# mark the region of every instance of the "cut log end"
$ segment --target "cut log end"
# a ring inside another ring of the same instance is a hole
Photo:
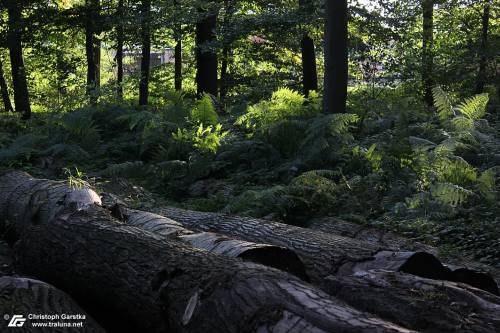
[[[302,262],[295,252],[288,249],[272,246],[255,248],[245,251],[238,256],[242,259],[258,263],[284,271],[288,272],[296,276],[305,281],[311,281],[307,274],[304,266]]]

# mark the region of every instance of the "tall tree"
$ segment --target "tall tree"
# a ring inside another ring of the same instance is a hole
[[[203,11],[204,12],[200,12],[201,16],[196,25],[196,55],[197,71],[196,75],[197,89],[197,94],[199,98],[203,93],[209,93],[217,97],[218,88],[217,75],[218,75],[217,68],[217,56],[213,44],[216,40],[216,34],[217,14]]]
[[[328,0],[326,4],[325,41],[325,49],[324,53],[325,59],[324,92],[323,101],[325,113],[344,113],[346,109],[348,74],[348,27],[347,0]]]
[[[228,71],[231,51],[231,41],[225,40],[223,45],[221,66],[220,79],[220,96],[221,100],[224,100],[227,94],[229,87],[229,75]],[[224,26],[229,27],[231,23],[231,19],[234,13],[235,8],[234,3],[228,0],[224,0]]]
[[[4,107],[4,111],[7,112],[14,112],[10,98],[7,85],[6,80],[4,75],[3,64],[2,60],[0,58],[0,90]]]
[[[124,14],[124,0],[118,0],[117,12],[116,13],[117,18],[116,23],[117,21],[116,29],[117,35],[116,58],[115,57],[117,69],[117,95],[119,99],[123,99],[123,65],[124,43],[124,28],[123,24]]]
[[[479,48],[480,56],[479,69],[475,91],[476,94],[479,94],[483,92],[486,79],[486,70],[488,58],[488,37],[490,14],[490,6],[491,0],[484,0],[484,5],[482,17],[482,26],[481,33],[480,50]]]
[[[87,94],[89,95],[91,104],[97,104],[97,97],[100,81],[100,41],[96,35],[99,30],[100,0],[85,0],[86,9],[85,20],[85,33],[86,39],[85,43],[87,63]]]
[[[139,86],[139,105],[144,106],[148,104],[149,88],[150,70],[151,48],[151,25],[150,18],[151,4],[151,0],[142,0],[141,5],[141,38],[142,48],[141,67],[140,74],[141,74]]]
[[[182,90],[182,26],[180,22],[176,22],[174,29],[175,41],[176,42],[174,54],[174,64],[175,68],[174,79],[175,90],[178,91]],[[180,5],[179,0],[174,0],[174,4],[176,12],[175,17],[178,17],[177,13],[180,9]]]
[[[26,71],[23,58],[22,39],[22,8],[23,2],[18,0],[10,0],[6,1],[8,12],[8,37],[7,42],[10,56],[14,94],[14,99],[16,111],[22,114],[22,119],[26,120],[31,117],[31,108],[29,99],[29,95],[26,76]]]
[[[434,0],[422,0],[422,14],[423,19],[422,24],[423,28],[422,53],[422,79],[424,94],[424,102],[429,106],[433,106],[433,101],[432,88],[434,84],[433,79],[433,69],[434,65],[433,54],[433,44],[434,36],[433,31],[434,27],[433,18]]]
[[[318,90],[318,84],[316,64],[316,59],[314,42],[307,32],[304,32],[301,42],[302,63],[303,77],[303,91],[305,96],[308,97],[309,96],[309,92],[313,90],[316,91]],[[303,13],[310,13],[312,5],[312,0],[299,0],[299,6]]]

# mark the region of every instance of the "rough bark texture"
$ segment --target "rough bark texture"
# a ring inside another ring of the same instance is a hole
[[[10,98],[7,84],[4,73],[2,60],[0,58],[0,90],[2,98],[5,113],[6,112],[14,112]]]
[[[324,286],[325,278],[330,275],[349,275],[370,265],[370,268],[389,268],[427,277],[441,279],[446,277],[448,270],[431,254],[420,252],[395,252],[385,251],[377,245],[340,236],[264,220],[219,214],[190,211],[166,207],[156,208],[155,212],[180,223],[189,229],[197,231],[210,231],[219,233],[243,240],[260,243],[265,243],[285,247],[297,253],[306,266],[306,272],[314,284]]]
[[[348,78],[348,52],[347,47],[348,35],[347,26],[348,22],[347,5],[347,0],[339,0],[335,1],[326,1],[325,45],[325,58],[324,93],[323,97],[325,113],[344,113],[346,109],[347,90]]]
[[[175,26],[175,32],[174,30],[176,44],[174,54],[174,72],[175,70],[174,77],[174,83],[176,91],[182,91],[182,26],[180,23],[176,23]],[[180,10],[180,5],[178,0],[174,0],[174,5],[177,11]]]
[[[148,104],[149,90],[150,69],[151,51],[151,33],[150,22],[151,0],[142,0],[141,5],[141,13],[142,17],[141,30],[142,50],[141,65],[141,75],[139,85],[139,105],[144,106]]]
[[[436,256],[438,255],[438,249],[431,246],[419,243],[402,237],[394,233],[370,227],[360,225],[333,218],[323,218],[310,221],[309,226],[311,229],[352,238],[375,244],[382,248],[394,251],[403,251],[407,250],[428,252]],[[460,260],[451,265],[447,265],[445,274],[442,279],[458,282],[462,282],[490,292],[495,294],[499,293],[497,283],[489,273],[479,271],[485,269],[482,267],[476,267],[472,264],[462,260]],[[373,265],[373,261],[368,263]]]
[[[81,308],[76,304],[70,296],[58,289],[44,282],[28,278],[8,276],[2,276],[0,279],[0,313],[10,316],[6,319],[5,328],[15,314],[21,315],[26,319],[24,323],[21,321],[22,326],[10,329],[17,332],[76,332],[106,332]],[[52,320],[37,319],[32,319],[28,318],[28,314],[57,315],[61,316],[63,314],[85,316],[85,319],[72,320],[54,319],[58,322],[65,323],[83,322],[83,327],[74,328],[68,327],[47,327],[41,328],[32,326],[32,322],[41,323],[45,323]]]
[[[15,108],[16,112],[22,114],[22,119],[26,120],[31,118],[31,108],[29,99],[29,95],[26,76],[26,69],[24,64],[22,44],[22,18],[21,14],[22,8],[22,4],[15,0],[7,0],[8,17],[8,37],[7,39],[10,57],[13,84]]]
[[[434,26],[433,21],[433,14],[434,0],[422,0],[423,24],[423,38],[422,61],[422,80],[424,92],[424,102],[429,106],[433,106],[433,101],[432,88],[434,84],[433,80],[433,30]]]
[[[112,210],[114,216],[130,225],[138,227],[172,239],[176,239],[187,243],[194,247],[225,256],[237,258],[258,263],[285,271],[295,275],[303,280],[308,280],[303,263],[295,253],[287,248],[232,239],[219,234],[208,232],[196,233],[185,228],[179,223],[172,220],[156,214],[130,209],[120,205],[115,205]]]
[[[449,332],[469,332],[494,333],[500,331],[500,298],[489,293],[460,283],[432,280],[401,273],[378,270],[374,270],[366,272],[361,272],[352,277],[331,277],[327,279],[330,283],[327,292],[346,301],[357,308],[377,315],[385,319],[416,330],[420,332],[438,333]]]
[[[264,266],[215,255],[131,226],[124,225],[112,217],[103,209],[85,201],[64,202],[64,210],[48,220],[42,215],[34,213],[26,224],[22,213],[9,218],[10,223],[23,225],[16,247],[16,264],[20,271],[44,280],[68,292],[104,326],[118,332],[352,332],[408,332],[408,330],[356,310],[288,274]],[[33,197],[41,191],[23,184],[41,181],[19,173],[9,173],[0,178],[2,185],[6,179],[10,186],[3,185],[1,192],[11,194],[0,198],[0,219],[6,221],[6,200],[24,187],[24,212],[38,212],[41,206],[49,206],[50,211],[59,210],[50,199],[42,202]],[[71,194],[72,190],[66,186],[68,197],[79,197],[81,193]],[[18,185],[8,181],[17,174]],[[21,202],[17,209],[23,209]]]
[[[215,42],[216,38],[215,32],[217,20],[217,15],[211,14],[202,18],[196,25],[196,52],[197,72],[196,76],[197,86],[197,93],[199,98],[204,93],[208,93],[214,96],[218,96],[217,81],[217,77],[218,73],[217,68],[217,56],[214,47],[211,43]]]
[[[480,94],[483,92],[487,74],[486,74],[488,55],[488,37],[490,14],[490,6],[491,0],[484,0],[484,7],[482,17],[481,42],[480,40],[480,56],[479,69],[475,91],[476,94]]]

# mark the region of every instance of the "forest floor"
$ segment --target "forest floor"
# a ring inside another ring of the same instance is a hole
[[[436,248],[446,263],[457,258],[476,263],[489,270],[500,270],[500,122],[495,100],[487,109],[488,99],[482,95],[469,99],[450,98],[443,92],[435,110],[426,110],[414,99],[401,97],[401,92],[386,92],[383,98],[369,101],[363,92],[350,94],[349,114],[322,115],[317,97],[306,98],[286,89],[281,89],[270,98],[251,105],[234,105],[219,116],[209,98],[194,102],[180,96],[170,96],[171,102],[164,107],[139,110],[129,105],[107,105],[59,113],[38,113],[26,124],[13,115],[0,115],[0,169],[24,169],[36,177],[90,182],[102,191],[114,193],[131,206],[147,210],[159,206],[172,206],[194,210],[256,217],[306,227],[319,221],[330,223],[336,219],[379,230],[394,232],[410,240]]]

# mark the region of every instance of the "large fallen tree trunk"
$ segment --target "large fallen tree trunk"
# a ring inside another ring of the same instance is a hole
[[[366,272],[360,272],[351,277],[330,277],[326,279],[330,282],[327,292],[344,300],[357,308],[377,315],[385,319],[416,330],[430,333],[459,332],[495,333],[500,332],[500,297],[464,284],[446,281],[439,281],[422,278],[403,273],[378,270],[374,270]]]
[[[188,243],[192,246],[218,254],[237,258],[262,264],[282,270],[293,274],[304,280],[308,280],[304,265],[296,254],[292,251],[286,248],[278,246],[244,241],[229,238],[219,234],[208,232],[202,232],[196,233],[183,227],[180,223],[156,214],[130,209],[121,205],[116,205],[112,211],[114,216],[127,223],[169,238],[173,238]]]
[[[442,280],[449,280],[468,283],[478,288],[498,294],[498,288],[495,281],[488,275],[465,269],[461,269],[456,272],[442,265],[440,261],[433,255],[425,252],[395,251],[380,244],[317,231],[265,220],[221,214],[192,211],[169,207],[158,207],[153,210],[160,215],[167,217],[180,223],[187,228],[198,231],[211,231],[248,241],[262,242],[289,248],[297,253],[306,266],[306,271],[312,282],[325,288],[325,277],[332,275],[351,275],[357,272],[372,269],[384,269],[404,272],[423,277]]]
[[[112,217],[104,210],[85,199],[83,204],[73,200],[72,189],[65,187],[65,203],[50,201],[51,186],[41,191],[37,181],[22,173],[15,173],[0,178],[3,193],[0,197],[0,220],[8,218],[15,230],[22,230],[16,243],[16,263],[19,270],[53,284],[71,295],[106,327],[118,332],[346,332],[409,332],[403,328],[354,309],[286,273],[267,267],[209,253],[128,225],[124,225]],[[25,194],[16,196],[25,205],[17,204],[19,215],[5,203],[22,185]],[[18,179],[10,187],[5,185],[9,178]],[[35,184],[31,188],[26,183]]]
[[[4,317],[5,325],[1,327],[12,327],[22,332],[76,332],[95,332],[104,333],[105,331],[82,309],[65,293],[46,283],[40,281],[27,278],[7,276],[2,276],[0,279],[0,312]],[[45,325],[40,327],[38,324]]]
[[[331,217],[312,219],[308,224],[309,228],[327,233],[348,237],[375,244],[388,250],[395,251],[407,250],[424,251],[437,255],[439,250],[437,248],[408,239],[389,231],[381,230],[373,227],[356,224]],[[497,282],[493,278],[491,274],[478,271],[479,270],[485,270],[485,267],[461,259],[456,261],[453,265],[445,265],[449,271],[445,279],[452,281],[465,283],[498,295],[499,293]]]

